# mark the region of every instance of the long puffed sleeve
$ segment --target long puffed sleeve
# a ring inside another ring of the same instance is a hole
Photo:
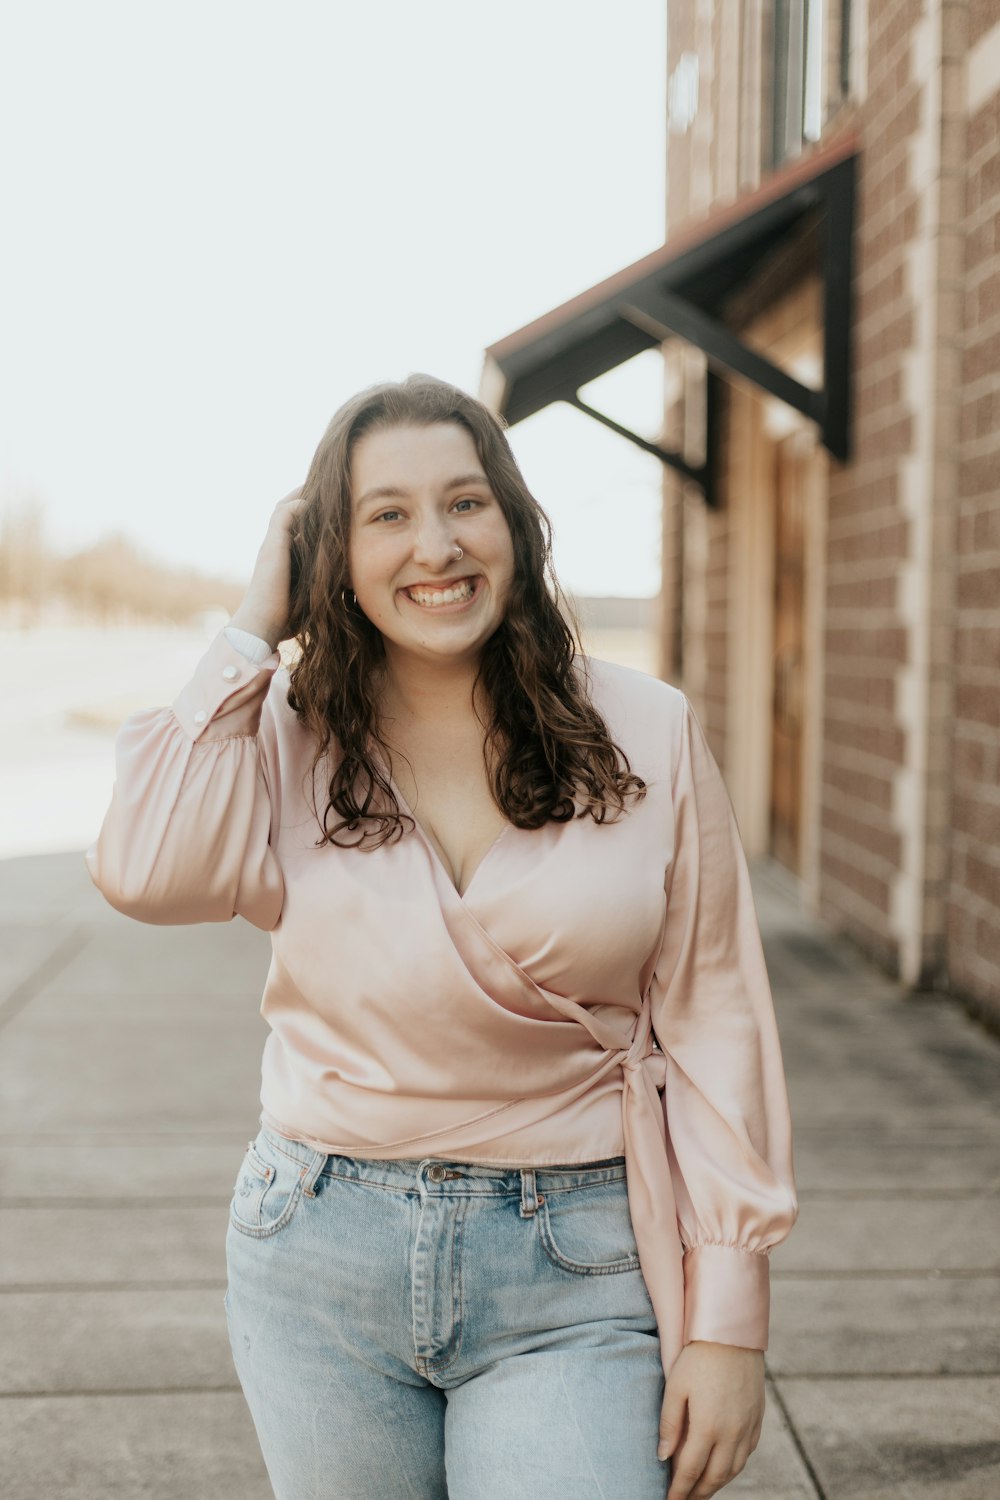
[[[792,1156],[790,1111],[773,1003],[744,851],[728,792],[697,717],[685,698],[679,756],[672,781],[676,842],[667,875],[667,917],[651,993],[653,1029],[666,1058],[665,1110],[668,1155],[684,1257],[685,1318],[684,1343],[701,1340],[766,1350],[770,1309],[769,1250],[787,1237],[798,1215]]]
[[[226,921],[238,914],[263,930],[273,930],[280,916],[284,892],[280,867],[270,844],[274,776],[258,733],[264,701],[280,659],[275,651],[259,664],[241,653],[222,630],[171,707],[142,710],[125,720],[116,739],[116,778],[111,801],[98,837],[84,855],[91,878],[111,905],[137,920],[162,925]]]

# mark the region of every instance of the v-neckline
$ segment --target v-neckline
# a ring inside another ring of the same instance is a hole
[[[463,891],[460,891],[446,862],[433,839],[428,833],[393,779],[385,758],[377,746],[372,745],[372,751],[379,762],[388,784],[392,790],[402,810],[412,818],[418,835],[459,901],[464,904],[468,895],[494,850],[513,825],[507,820],[481,857]]]

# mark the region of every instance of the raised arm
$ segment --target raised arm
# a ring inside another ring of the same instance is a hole
[[[228,921],[237,914],[267,931],[275,927],[282,909],[283,879],[270,839],[278,795],[278,767],[268,759],[267,737],[259,732],[267,694],[280,660],[274,646],[285,634],[289,587],[288,535],[298,501],[298,490],[275,507],[246,598],[229,626],[216,637],[172,706],[144,710],[126,719],[116,741],[116,779],[111,802],[98,837],[85,856],[91,878],[113,907],[139,920],[160,925]]]
[[[686,699],[679,757],[674,773],[675,848],[667,878],[667,921],[651,992],[653,1028],[668,1063],[664,1098],[670,1167],[685,1258],[685,1343],[698,1340],[767,1349],[769,1313],[769,1251],[787,1237],[799,1213],[793,1174],[790,1113],[776,1020],[745,856],[729,795],[698,720]]]
[[[85,856],[92,879],[113,907],[139,920],[162,925],[231,920],[237,913],[267,931],[277,923],[284,891],[280,869],[270,844],[271,808],[269,789],[276,769],[267,765],[258,735],[263,702],[279,660],[275,651],[258,667],[220,633],[171,707],[142,710],[125,720],[116,740],[116,778],[111,801],[98,837]]]

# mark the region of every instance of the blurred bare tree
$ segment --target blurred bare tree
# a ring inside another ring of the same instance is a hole
[[[53,561],[46,543],[43,504],[37,497],[31,496],[5,508],[0,523],[0,600],[6,606],[15,606],[21,625],[37,624],[46,598],[50,592],[53,580]]]
[[[245,588],[239,581],[204,575],[193,569],[162,564],[144,553],[122,531],[108,534],[89,547],[67,556],[55,553],[47,542],[42,501],[32,497],[5,505],[0,521],[0,615],[10,623],[28,629],[56,611],[103,625],[127,624],[133,622],[187,624],[202,611],[219,608],[233,614]]]

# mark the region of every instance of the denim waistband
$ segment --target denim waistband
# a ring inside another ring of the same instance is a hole
[[[310,1183],[325,1175],[405,1191],[423,1190],[496,1195],[508,1194],[523,1195],[525,1177],[529,1175],[539,1191],[558,1191],[626,1179],[625,1157],[621,1155],[593,1162],[530,1166],[503,1166],[465,1162],[444,1157],[427,1156],[419,1158],[364,1158],[347,1155],[321,1153],[305,1142],[284,1135],[262,1121],[260,1131],[271,1146],[307,1167]]]

